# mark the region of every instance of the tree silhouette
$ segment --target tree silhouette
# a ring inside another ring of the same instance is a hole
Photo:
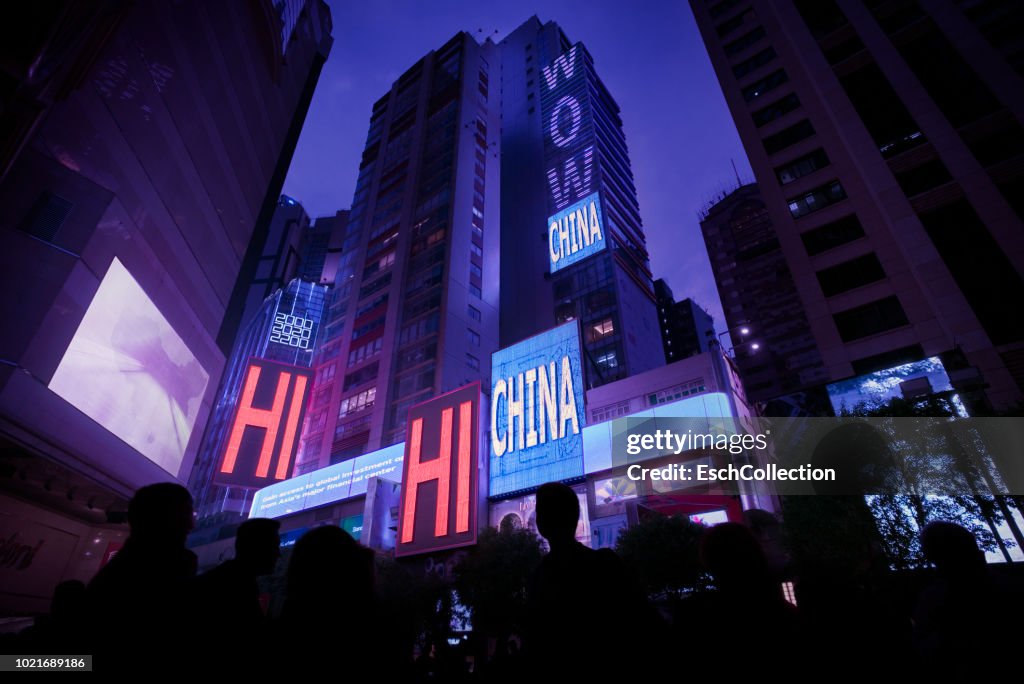
[[[686,593],[704,588],[707,584],[707,578],[701,567],[698,556],[699,541],[704,528],[682,516],[664,516],[658,515],[642,521],[621,533],[617,541],[616,550],[629,570],[648,596],[655,600],[666,599],[671,602],[679,599]]]

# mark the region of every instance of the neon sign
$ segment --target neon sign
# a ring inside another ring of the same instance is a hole
[[[250,359],[224,453],[216,478],[219,483],[258,488],[268,484],[268,480],[276,481],[288,479],[298,443],[298,435],[311,387],[311,370],[283,365],[260,359]]]
[[[277,312],[268,341],[306,350],[310,349],[313,325],[312,320],[284,313]]]
[[[580,62],[581,48],[577,44],[542,70],[547,92],[542,98],[542,117],[545,124],[545,159],[548,169],[546,173],[549,191],[548,244],[550,267],[552,273],[603,250],[606,245],[600,195],[594,188],[595,169],[594,133],[589,110],[585,68]]]
[[[583,431],[585,415],[579,334],[576,322],[570,322],[495,353],[492,357],[490,434],[491,449],[489,494],[494,496],[534,487],[549,481],[564,480],[583,475]]]
[[[402,489],[396,557],[476,543],[477,523],[480,383],[474,383],[411,408],[408,417],[408,434],[403,463]]]

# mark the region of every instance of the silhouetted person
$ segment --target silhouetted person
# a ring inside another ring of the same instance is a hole
[[[273,573],[280,555],[280,524],[277,520],[255,518],[245,521],[237,529],[235,543],[235,558],[227,561],[197,578],[193,584],[192,599],[195,609],[193,613],[197,629],[197,644],[201,650],[214,643],[220,649],[225,638],[243,647],[261,648],[267,620],[259,600],[258,577]]]
[[[745,673],[762,676],[800,672],[802,655],[783,656],[800,643],[799,619],[796,609],[784,599],[780,584],[771,571],[761,546],[750,530],[738,523],[723,523],[707,529],[701,539],[699,553],[701,562],[713,577],[715,590],[685,599],[675,622],[679,648],[690,649],[693,657],[688,663],[699,674],[737,675]]]
[[[122,548],[88,585],[87,596],[90,613],[95,616],[94,645],[100,667],[125,669],[138,666],[152,668],[156,654],[168,666],[173,666],[188,644],[186,589],[196,570],[196,556],[185,548],[186,537],[193,526],[192,497],[185,488],[175,483],[159,483],[141,488],[130,501],[128,511],[130,535]]]
[[[17,641],[20,652],[40,654],[61,652],[72,653],[80,649],[87,622],[86,585],[79,580],[68,580],[58,584],[52,597],[50,614],[35,619],[33,626],[21,632]]]
[[[360,545],[343,528],[323,525],[305,533],[296,543],[289,562],[286,581],[286,596],[279,625],[281,641],[289,646],[281,650],[287,661],[295,653],[330,654],[332,661],[343,662],[357,673],[388,671],[395,664],[375,658],[375,649],[385,647],[389,636],[381,631],[387,627],[378,623],[375,608],[374,583],[374,553]]]
[[[657,618],[630,580],[618,557],[609,549],[593,550],[578,542],[575,535],[581,512],[578,497],[569,486],[549,482],[539,488],[536,495],[536,527],[551,548],[532,577],[528,597],[528,623],[523,646],[530,668],[546,677],[581,676],[600,676],[610,678],[628,674],[634,677],[653,661],[648,649],[656,649]]]
[[[1020,588],[992,575],[973,535],[961,526],[948,522],[933,522],[925,527],[921,537],[923,550],[927,558],[936,565],[937,579],[921,593],[914,618],[914,639],[926,671],[945,677],[976,674],[978,669],[1012,656],[1020,647],[1020,617],[1022,604]]]

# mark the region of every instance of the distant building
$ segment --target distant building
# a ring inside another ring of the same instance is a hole
[[[701,221],[701,227],[733,346],[734,356],[748,395],[752,401],[764,403],[823,384],[828,380],[795,283],[788,267],[769,214],[756,184],[747,184],[739,187],[704,209]]]
[[[708,351],[710,343],[716,339],[713,319],[710,314],[689,298],[676,302],[670,288],[663,279],[657,279],[655,285],[661,333],[666,363],[672,363],[681,359]]]
[[[1018,31],[1024,12],[1021,2],[851,2],[831,0],[690,2],[757,180],[760,195],[830,382],[939,356],[965,401],[998,409],[1014,406],[1024,395],[1024,266],[1024,72]]]

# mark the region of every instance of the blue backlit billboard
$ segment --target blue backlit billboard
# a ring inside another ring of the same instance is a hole
[[[274,518],[366,494],[368,478],[379,477],[393,481],[401,481],[404,452],[404,443],[399,443],[382,449],[265,487],[255,493],[249,517],[261,517]]]
[[[551,274],[605,249],[606,244],[605,228],[598,188],[599,171],[595,149],[595,135],[585,59],[585,49],[578,43],[542,69],[541,115],[544,133],[544,160],[548,185],[548,252]]]
[[[578,325],[573,321],[494,353],[492,357],[490,443],[489,496],[496,496],[536,487],[546,482],[583,476],[583,428],[585,424],[584,393]]]
[[[573,204],[549,218],[548,240],[550,267],[552,273],[588,257],[605,248],[603,220],[600,203],[599,194],[595,192],[579,202]]]
[[[903,364],[829,384],[826,388],[834,410],[838,416],[844,411],[853,411],[862,408],[869,410],[876,408],[895,398],[903,397],[901,385],[905,382],[917,379],[926,379],[931,393],[947,392],[953,389],[948,375],[939,357],[930,357],[919,361]],[[954,394],[953,403],[961,409],[959,397]]]

